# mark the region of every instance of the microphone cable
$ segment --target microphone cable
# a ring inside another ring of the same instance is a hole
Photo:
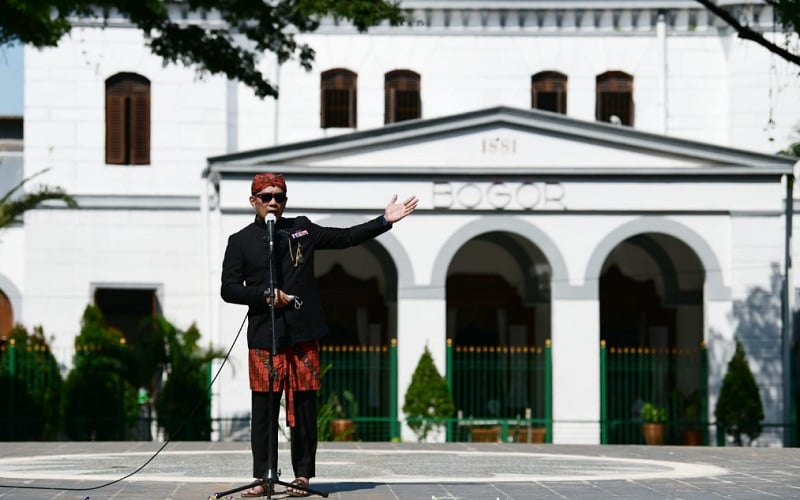
[[[115,484],[125,480],[139,473],[147,466],[172,442],[171,436],[163,443],[157,451],[140,466],[133,471],[119,478],[97,486],[77,488],[75,487],[52,487],[25,485],[12,485],[0,484],[0,488],[36,490],[64,491],[79,492],[91,491],[101,489]],[[234,339],[224,357],[222,362],[208,386],[207,390],[210,391],[226,363],[237,341],[240,336],[247,318],[247,312]],[[172,435],[177,435],[204,403],[201,399],[195,406],[191,412],[177,428]]]

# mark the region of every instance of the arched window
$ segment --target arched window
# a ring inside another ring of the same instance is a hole
[[[140,75],[132,73],[119,73],[106,80],[106,163],[122,165],[145,165],[150,164],[150,80]]]
[[[323,72],[321,76],[321,128],[357,128],[357,74],[346,69],[338,68]]]
[[[536,74],[531,77],[531,108],[565,114],[566,114],[567,106],[567,76],[561,73],[553,71],[545,71]]]
[[[420,78],[419,74],[409,70],[394,70],[385,74],[385,123],[392,123],[412,119],[421,118]]]
[[[597,121],[609,122],[632,126],[634,117],[633,88],[633,76],[620,71],[609,71],[596,77],[596,117]]]

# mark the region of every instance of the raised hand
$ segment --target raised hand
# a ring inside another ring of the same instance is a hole
[[[385,208],[384,216],[389,223],[394,223],[404,218],[415,210],[419,201],[417,197],[413,195],[411,196],[401,203],[397,203],[398,196],[395,194]]]

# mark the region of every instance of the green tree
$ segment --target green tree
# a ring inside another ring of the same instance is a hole
[[[35,327],[30,334],[23,325],[17,324],[0,348],[0,406],[0,440],[31,440],[56,439],[59,427],[59,404],[62,379],[58,364],[51,351],[41,326]]]
[[[723,380],[719,398],[716,405],[715,414],[719,428],[727,434],[732,436],[736,445],[742,446],[742,435],[746,435],[751,443],[761,434],[764,415],[763,408],[759,390],[754,377],[747,362],[744,348],[737,337],[736,342],[736,350],[728,365],[727,372]]]
[[[800,138],[790,144],[787,148],[778,152],[778,154],[797,157],[800,157]],[[796,135],[800,136],[800,126],[797,126],[794,131]]]
[[[29,177],[24,179],[4,195],[0,200],[0,230],[13,222],[26,211],[36,207],[45,201],[52,200],[56,200],[65,202],[69,208],[78,208],[77,202],[61,188],[40,185],[35,190],[16,197],[14,196],[27,182],[49,170],[45,169]],[[4,7],[0,7],[1,12]]]
[[[259,97],[277,96],[278,90],[256,67],[264,52],[273,52],[281,64],[295,57],[303,68],[310,69],[316,52],[310,46],[297,40],[295,35],[317,31],[321,17],[329,16],[351,22],[360,32],[385,21],[393,25],[400,25],[405,20],[397,2],[384,0],[285,0],[263,1],[237,0],[218,1],[210,0],[186,0],[179,2],[156,0],[68,0],[38,1],[6,0],[0,3],[0,43],[20,41],[38,48],[56,46],[61,38],[72,30],[74,18],[105,23],[111,10],[125,18],[147,35],[149,49],[166,63],[176,63],[196,68],[200,73],[221,74],[250,86]],[[202,22],[208,12],[216,13],[224,24]],[[170,12],[186,12],[194,22],[171,18]]]
[[[721,6],[712,0],[695,0],[720,18],[735,30],[740,38],[753,41],[786,60],[800,66],[800,54],[794,53],[783,45],[770,41],[755,29],[746,24],[742,24],[734,9],[738,6],[726,7]],[[777,18],[785,34],[790,35],[800,35],[800,3],[796,0],[763,0],[764,4],[772,6],[777,14]]]
[[[170,440],[209,440],[211,431],[210,410],[209,365],[212,360],[221,357],[224,353],[211,349],[203,349],[199,347],[200,332],[194,324],[185,331],[178,330],[164,318],[160,316],[154,319],[153,324],[166,344],[168,353],[167,360],[167,379],[162,389],[156,397],[156,410],[159,426],[163,429]]]
[[[62,416],[67,436],[73,440],[122,440],[128,438],[130,430],[138,418],[137,392],[130,380],[130,368],[133,364],[131,351],[121,331],[107,326],[99,309],[92,304],[85,309],[82,319],[81,330],[75,341],[76,352],[73,361],[73,367],[67,376],[62,397]]]
[[[411,382],[405,395],[403,410],[408,419],[408,425],[417,435],[419,442],[424,441],[430,431],[442,425],[443,420],[453,416],[455,408],[451,394],[445,379],[437,370],[427,345],[412,376]]]

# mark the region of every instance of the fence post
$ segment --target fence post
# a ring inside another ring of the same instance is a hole
[[[544,352],[545,374],[544,388],[545,392],[545,399],[544,401],[545,409],[546,428],[545,443],[552,443],[553,436],[552,403],[552,368],[551,345],[551,339],[546,339]]]
[[[798,367],[797,362],[798,355],[797,344],[793,342],[791,346],[790,355],[790,387],[789,391],[790,397],[790,421],[788,422],[790,435],[790,446],[798,446],[798,413],[797,408],[798,404],[797,397],[797,387]]]
[[[607,361],[606,357],[607,353],[605,340],[601,340],[600,345],[600,421],[600,430],[601,434],[600,439],[601,444],[608,444],[607,399]]]
[[[703,430],[702,435],[702,445],[710,445],[708,407],[708,355],[705,341],[701,341],[700,346],[700,373],[701,391],[702,395],[701,399],[700,412],[701,425]]]
[[[15,407],[15,360],[16,354],[15,339],[11,338],[8,342],[8,365],[9,375],[8,379],[9,383],[8,400],[8,410],[7,435],[9,440],[13,439],[14,433]]]
[[[447,388],[452,398],[453,390],[453,379],[454,375],[453,354],[453,340],[449,337],[446,341],[446,365],[445,367]],[[446,426],[446,442],[453,442],[453,418],[448,418]]]
[[[392,441],[400,440],[400,427],[398,419],[398,368],[397,339],[392,337],[390,344],[390,380],[389,385],[390,397],[389,406],[390,428],[390,436]]]

